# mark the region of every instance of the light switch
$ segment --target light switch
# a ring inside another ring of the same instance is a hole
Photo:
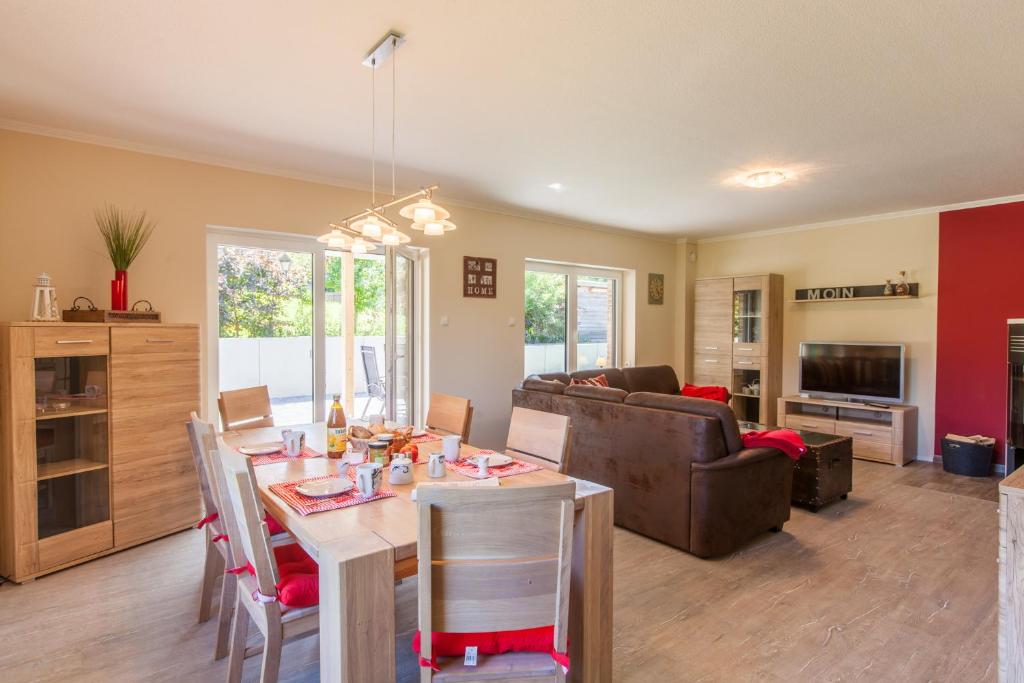
[[[440,325],[443,327],[447,327],[449,324],[449,320],[448,316],[444,315],[443,314],[440,318]]]

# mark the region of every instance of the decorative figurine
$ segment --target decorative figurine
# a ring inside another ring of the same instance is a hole
[[[60,311],[56,295],[56,289],[52,286],[50,278],[47,273],[41,273],[37,278],[31,315],[31,321],[61,321]]]
[[[910,293],[910,287],[906,280],[906,271],[899,271],[900,278],[895,287],[895,296],[908,296]]]
[[[883,292],[883,296],[892,296],[894,292],[891,282],[891,279],[886,279],[886,283]]]

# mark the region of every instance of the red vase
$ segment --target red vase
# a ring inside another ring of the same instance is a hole
[[[121,270],[115,271],[115,279],[111,281],[111,310],[118,311],[124,311],[128,309],[127,275],[127,271]]]

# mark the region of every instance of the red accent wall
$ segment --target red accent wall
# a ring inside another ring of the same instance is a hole
[[[937,451],[941,451],[941,437],[950,432],[968,435],[979,434],[997,437],[997,462],[1003,462],[1006,412],[1007,361],[1006,319],[1024,317],[1024,202],[940,213],[937,321],[935,435]]]

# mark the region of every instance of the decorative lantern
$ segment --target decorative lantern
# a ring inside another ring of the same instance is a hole
[[[41,273],[37,278],[31,316],[32,321],[60,321],[61,317],[56,295],[56,289],[51,284],[50,277],[45,273]]]

